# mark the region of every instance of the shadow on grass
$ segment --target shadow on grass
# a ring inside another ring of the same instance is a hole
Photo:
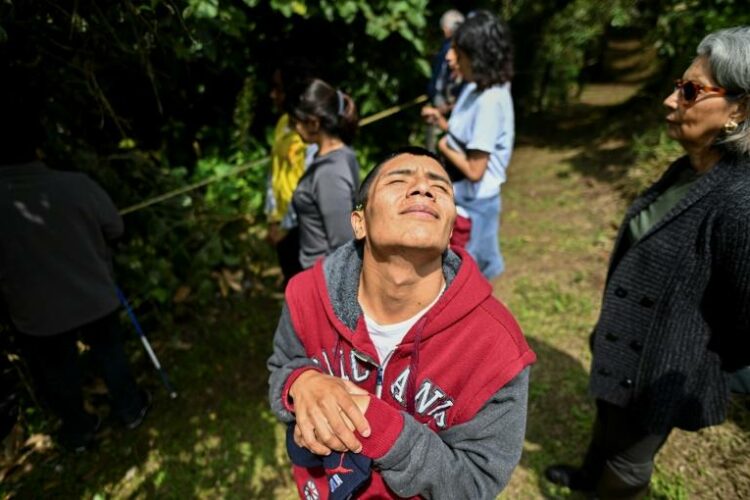
[[[549,344],[528,335],[527,340],[539,358],[533,368],[529,393],[529,409],[527,422],[526,445],[521,461],[522,466],[533,474],[537,481],[539,490],[544,498],[585,498],[585,496],[551,484],[544,477],[544,468],[557,463],[576,465],[581,463],[590,439],[595,409],[594,401],[588,396],[587,387],[589,377],[580,361]],[[750,432],[750,397],[734,395],[729,403],[728,420],[734,423],[745,433]],[[652,498],[668,498],[662,490],[667,486],[655,484]],[[734,458],[727,457],[726,463],[733,463]]]
[[[533,471],[538,480],[538,486],[545,498],[558,498],[566,491],[544,480],[544,469],[548,466],[557,463],[577,464],[581,461],[589,441],[594,412],[593,400],[587,396],[588,375],[580,361],[549,344],[528,335],[527,340],[537,355],[538,359],[532,370],[529,397],[529,407],[526,436],[527,445],[521,460],[521,465],[528,470]]]
[[[634,138],[646,130],[651,129],[662,120],[663,108],[656,97],[638,93],[624,102],[611,105],[598,105],[579,102],[560,109],[525,117],[519,124],[518,145],[526,145],[546,149],[578,150],[568,161],[573,168],[587,177],[612,185],[624,198],[631,198],[634,194],[632,188],[632,180],[627,178],[627,174],[637,160],[637,154],[633,147]]]
[[[0,487],[2,498],[35,498],[44,497],[67,498],[196,498],[276,498],[278,489],[287,487],[287,476],[279,472],[285,465],[282,436],[267,403],[267,378],[265,362],[272,349],[272,339],[279,311],[279,303],[268,299],[244,299],[208,313],[192,324],[185,324],[172,339],[154,342],[180,394],[176,400],[170,400],[158,383],[157,377],[142,354],[138,354],[133,366],[141,373],[141,383],[154,393],[154,405],[144,424],[133,432],[114,425],[102,433],[98,448],[80,455],[63,454],[53,447],[32,454]],[[138,347],[133,341],[128,347],[132,351]]]

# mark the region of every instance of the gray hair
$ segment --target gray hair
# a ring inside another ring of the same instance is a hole
[[[462,13],[455,9],[450,9],[443,14],[440,19],[440,24],[441,28],[447,30],[452,34],[464,20],[464,17]]]
[[[731,94],[741,99],[740,105],[745,117],[734,132],[722,134],[717,144],[728,151],[743,157],[750,157],[750,91],[750,26],[741,26],[717,31],[708,35],[702,40],[697,49],[698,57],[705,56],[708,60],[711,71],[716,82]]]

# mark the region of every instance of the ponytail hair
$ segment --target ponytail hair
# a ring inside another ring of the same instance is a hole
[[[322,130],[331,135],[337,137],[347,144],[351,143],[356,133],[358,125],[358,115],[355,103],[350,96],[319,79],[313,79],[293,102],[292,107],[292,115],[297,120],[306,121],[313,117],[318,119]]]

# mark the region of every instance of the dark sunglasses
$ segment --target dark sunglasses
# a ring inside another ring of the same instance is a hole
[[[689,80],[677,79],[675,82],[675,90],[679,90],[681,95],[685,102],[690,104],[694,103],[701,92],[711,92],[720,96],[732,97],[736,97],[740,94],[731,94],[725,89],[721,87],[703,85]]]

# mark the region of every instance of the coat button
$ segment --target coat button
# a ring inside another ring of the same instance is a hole
[[[599,374],[605,377],[608,377],[612,375],[612,372],[609,370],[605,368],[600,368],[597,370],[598,374]]]
[[[613,342],[619,340],[619,336],[616,335],[610,332],[608,332],[605,334],[605,338],[608,340]]]
[[[651,298],[645,296],[641,298],[640,303],[641,307],[649,308],[653,307],[655,303],[654,302]]]
[[[634,340],[630,342],[630,348],[636,352],[641,352],[643,348],[643,343],[637,340]]]
[[[634,383],[632,379],[628,378],[624,378],[620,383],[621,386],[628,389],[633,387]]]
[[[620,298],[625,298],[628,294],[627,290],[621,287],[617,287],[614,293],[615,293],[616,296]]]

